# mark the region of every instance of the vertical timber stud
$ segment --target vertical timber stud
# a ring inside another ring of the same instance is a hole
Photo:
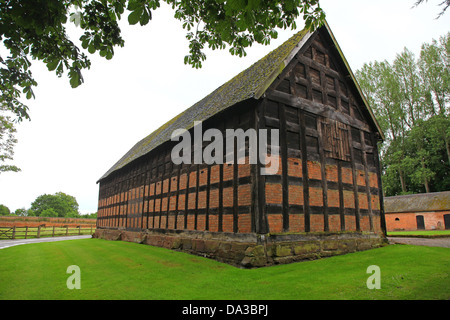
[[[145,170],[145,173],[142,174],[143,179],[141,181],[143,185],[141,188],[141,191],[140,196],[142,193],[142,200],[141,219],[141,230],[144,229],[144,215],[148,215],[143,211],[147,208],[148,211],[148,207],[146,205],[145,207],[146,191],[147,180],[148,170]],[[147,168],[147,165],[144,165],[144,168]]]
[[[155,157],[151,157],[149,161],[148,167],[149,173],[147,179],[148,186],[147,205],[147,229],[149,229],[150,225],[150,199],[151,197],[150,192],[153,179],[153,164],[155,160]]]
[[[195,209],[194,218],[195,216],[194,225],[194,230],[197,230],[198,211],[199,190],[199,182],[200,168],[200,164],[197,164],[196,167],[196,174],[195,199]]]
[[[237,153],[238,149],[236,138],[233,138],[234,153],[233,168],[233,232],[236,233],[238,232],[238,216],[239,212],[238,207],[238,181],[239,177],[238,174],[238,162]],[[233,128],[235,129],[239,127],[239,119],[237,115],[233,116]]]
[[[158,199],[157,192],[157,183],[161,174],[160,164],[160,160],[161,154],[158,154],[156,160],[155,158],[156,171],[154,179],[154,185],[155,183],[154,192],[153,212],[153,224],[152,228],[155,229],[156,227],[155,221],[156,219],[156,203]]]
[[[360,224],[360,210],[359,206],[358,189],[356,171],[355,164],[354,149],[353,142],[353,138],[351,133],[351,129],[350,129],[348,137],[349,138],[351,163],[352,175],[352,179],[354,195],[355,207],[355,221],[356,229],[357,231],[361,231]],[[352,110],[352,108],[349,109]]]
[[[259,160],[258,162],[256,175],[257,179],[257,196],[258,194],[257,203],[258,211],[256,212],[257,216],[256,232],[260,234],[266,234],[270,232],[269,228],[267,216],[265,192],[265,175],[261,175],[261,170],[264,165]],[[265,98],[262,103],[258,104],[256,111],[256,116],[255,121],[257,121],[257,125],[258,133],[260,129],[266,129],[265,120],[265,109],[267,104],[267,100]],[[270,141],[266,141],[267,145]],[[268,153],[268,146],[266,150]],[[259,145],[258,147],[258,153],[259,151]],[[266,136],[269,137],[269,135]]]
[[[169,225],[170,204],[172,179],[173,169],[174,171],[174,166],[175,166],[172,161],[168,161],[167,163],[166,161],[166,166],[168,163],[170,167],[169,172],[167,176],[168,184],[167,198],[166,205],[167,206],[166,211],[166,222],[165,229],[168,229]]]
[[[223,186],[224,170],[224,166],[226,154],[225,149],[225,144],[222,144],[222,160],[220,164],[219,165],[219,188],[218,192],[219,192],[218,198],[219,196],[218,213],[218,232],[222,232],[223,230]],[[220,124],[218,128],[222,133],[222,135],[226,137],[226,131],[224,122],[223,120]]]
[[[373,222],[373,215],[371,201],[371,196],[369,178],[369,174],[367,160],[367,156],[365,140],[365,132],[362,130],[360,130],[361,141],[362,157],[364,169],[365,177],[366,190],[368,205],[369,217],[370,231],[374,231]]]
[[[340,228],[341,232],[346,230],[345,219],[344,196],[343,192],[342,169],[342,163],[341,159],[337,160],[338,179],[339,201]],[[337,104],[337,108],[338,112],[343,113],[343,108],[342,104],[341,91],[340,85],[338,77],[334,77],[334,87],[336,92]],[[330,66],[329,59],[327,62],[327,66]],[[348,130],[348,135],[352,134]],[[327,58],[329,57],[327,54]]]
[[[125,222],[125,229],[129,228],[128,227],[128,211],[130,195],[130,187],[131,183],[130,182],[129,175],[127,172],[127,179],[125,184],[126,188],[125,195],[125,218],[124,216]]]
[[[218,232],[222,232],[223,230],[223,183],[224,169],[224,165],[223,160],[221,164],[219,164],[219,205],[218,228]]]
[[[322,131],[322,126],[320,123],[320,117],[317,117],[318,121],[317,130],[318,128],[318,140],[319,154],[321,165],[322,188],[323,200],[324,226],[324,231],[327,232],[329,231],[329,222],[328,197],[328,185],[326,173],[326,159],[324,153],[324,149]],[[326,79],[326,75],[323,69],[320,69],[320,83],[322,95],[322,100],[324,105],[328,105],[328,93]],[[316,48],[312,47],[313,60],[317,62],[317,56]]]
[[[210,185],[211,169],[211,165],[208,165],[207,168],[207,173],[206,198],[206,209],[205,226],[205,230],[209,231],[209,216],[210,198]]]
[[[187,229],[188,213],[188,209],[189,193],[190,175],[190,171],[192,164],[188,164],[188,165],[186,169],[186,180],[185,197],[185,201],[184,220],[184,229]]]
[[[338,179],[339,199],[339,205],[340,225],[340,229],[341,231],[345,231],[346,226],[345,225],[345,219],[344,198],[343,192],[342,171],[342,165],[341,160],[337,160]]]
[[[181,171],[183,164],[179,164],[178,166],[177,173],[177,181],[176,192],[175,209],[175,215],[174,220],[175,218],[174,225],[174,229],[176,230],[178,226],[178,208],[180,185],[180,181]]]
[[[258,105],[254,105],[250,113],[250,127],[255,129],[258,134],[258,142],[256,150],[258,156],[258,160],[256,164],[250,164],[251,186],[251,233],[258,233],[259,229],[258,226],[259,222],[259,218],[258,213],[259,215],[258,194],[258,184],[259,180],[258,175],[260,159],[259,154],[260,151],[259,142],[261,138],[259,133],[258,126]]]
[[[300,149],[301,147],[302,169],[303,192],[303,196],[304,202],[303,201],[304,210],[304,224],[305,232],[310,232],[310,217],[309,194],[309,188],[307,158],[306,132],[305,116],[303,112],[299,110],[298,114],[299,116],[300,130],[301,142]]]
[[[321,168],[321,180],[323,200],[323,204],[324,226],[324,230],[325,232],[329,231],[328,207],[328,194],[327,185],[326,166],[326,162],[324,152],[324,147],[323,138],[324,140],[322,129],[323,125],[328,125],[325,123],[326,119],[322,119],[319,117],[317,117],[317,121],[318,143],[319,153]]]
[[[287,141],[286,122],[285,105],[280,103],[278,104],[280,119],[280,151],[282,170],[282,214],[283,228],[283,232],[289,231],[289,214],[288,183],[288,162]]]
[[[162,212],[163,191],[164,180],[166,168],[165,163],[165,152],[164,150],[161,154],[162,164],[159,165],[162,166],[162,170],[160,180],[160,184],[159,203],[159,214],[158,229],[160,229],[161,228]]]

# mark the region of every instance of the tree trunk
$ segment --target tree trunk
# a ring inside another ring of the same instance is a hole
[[[426,192],[426,193],[430,193],[430,190],[428,181],[427,177],[424,177],[424,184]],[[425,164],[423,157],[421,162],[422,164],[422,168],[425,170],[426,167]]]
[[[398,171],[400,179],[401,184],[402,192],[406,193],[407,192],[406,183],[404,179],[402,170],[399,169]]]
[[[449,166],[450,164],[450,151],[449,144],[447,139],[445,139],[446,150],[448,159]]]

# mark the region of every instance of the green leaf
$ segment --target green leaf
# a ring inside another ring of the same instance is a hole
[[[89,44],[89,40],[88,38],[84,38],[82,41],[82,46],[84,49],[88,49],[87,48]]]
[[[96,50],[94,45],[92,42],[88,47],[88,52],[92,54],[95,53]]]
[[[128,17],[128,21],[130,25],[134,25],[140,22],[142,14],[143,14],[143,9],[144,8],[140,7],[136,9],[137,10],[131,12]]]
[[[60,61],[58,60],[54,60],[52,61],[51,61],[47,63],[47,67],[49,71],[52,71],[56,69]]]
[[[139,2],[135,0],[130,0],[128,3],[127,9],[130,11],[135,11],[137,8],[142,7],[142,3]]]
[[[143,26],[147,24],[151,18],[151,12],[146,10],[144,10],[139,22],[140,22],[140,25]]]
[[[229,8],[235,10],[240,10],[245,9],[246,5],[246,1],[244,0],[230,0],[224,5]]]
[[[80,84],[80,80],[79,73],[76,71],[71,71],[69,74],[70,80],[70,84],[72,88],[75,88],[79,86]]]

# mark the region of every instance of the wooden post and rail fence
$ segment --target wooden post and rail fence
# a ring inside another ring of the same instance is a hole
[[[4,227],[0,226],[0,240],[9,239],[23,239],[32,238],[51,237],[64,236],[87,235],[92,235],[95,231],[95,226],[94,225],[90,226],[51,226],[47,227],[43,226],[36,226],[33,227],[29,226],[20,226]]]

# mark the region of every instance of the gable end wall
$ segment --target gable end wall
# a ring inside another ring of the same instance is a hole
[[[270,232],[367,231],[384,233],[384,215],[382,214],[380,172],[375,129],[370,124],[369,115],[357,93],[339,63],[339,59],[329,48],[324,35],[319,33],[310,38],[307,44],[302,48],[276,80],[268,91],[261,107],[260,126],[269,129],[275,128],[280,130],[281,145],[280,160],[281,166],[277,175],[264,177],[266,203],[265,210]]]

